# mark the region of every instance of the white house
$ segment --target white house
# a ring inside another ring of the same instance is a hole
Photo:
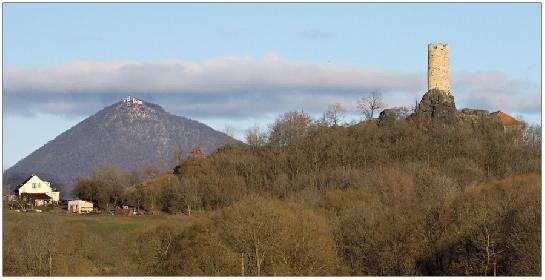
[[[77,214],[85,213],[89,213],[93,211],[93,203],[91,202],[86,201],[82,200],[73,200],[68,202],[68,212],[71,213],[79,213]]]
[[[47,204],[58,203],[59,199],[59,192],[52,188],[50,182],[45,181],[41,179],[36,175],[32,174],[29,178],[24,181],[17,189],[16,191],[19,197],[29,201],[33,201],[35,206],[39,206]]]

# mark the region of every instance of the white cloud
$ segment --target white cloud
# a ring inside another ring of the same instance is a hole
[[[40,93],[45,91],[66,92],[103,92],[108,91],[141,93],[146,92],[204,92],[252,90],[270,90],[288,88],[293,89],[328,88],[361,89],[377,88],[386,91],[416,89],[422,81],[420,75],[405,74],[397,71],[371,68],[360,68],[349,66],[284,60],[274,53],[268,53],[261,58],[243,57],[222,57],[203,61],[199,63],[177,60],[170,60],[143,62],[131,61],[98,62],[80,61],[65,64],[34,68],[7,67],[5,73],[5,90],[12,92],[33,92]]]
[[[453,84],[453,91],[456,102],[465,105],[465,107],[473,107],[491,110],[500,110],[510,112],[525,113],[536,113],[541,111],[541,94],[539,85],[524,80],[510,79],[503,73],[495,71],[480,71],[478,72],[463,72],[456,75]]]
[[[128,95],[133,95],[161,105],[175,114],[198,118],[212,118],[216,117],[239,118],[255,117],[297,109],[313,112],[323,112],[331,102],[339,102],[354,111],[357,99],[365,93],[375,90],[382,92],[389,106],[410,105],[425,92],[425,73],[404,73],[396,70],[288,60],[272,52],[259,58],[230,56],[210,59],[198,62],[175,60],[147,61],[112,61],[102,62],[80,61],[64,64],[30,68],[15,66],[6,66],[4,73],[4,103],[6,112],[16,114],[28,114],[35,112],[76,115],[89,114]],[[480,72],[476,73],[453,73],[452,89],[458,106],[522,112],[535,112],[540,110],[540,97],[539,86],[526,81],[513,80],[499,72]]]

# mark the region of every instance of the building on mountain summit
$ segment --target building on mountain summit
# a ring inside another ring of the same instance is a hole
[[[60,194],[55,188],[51,187],[51,183],[43,180],[33,173],[31,176],[26,179],[23,183],[21,183],[15,191],[19,198],[26,202],[31,203],[35,206],[40,206],[44,205],[57,204],[60,198]]]
[[[139,105],[143,104],[143,101],[139,99],[129,96],[128,97],[123,99],[123,103],[133,104],[137,104]]]

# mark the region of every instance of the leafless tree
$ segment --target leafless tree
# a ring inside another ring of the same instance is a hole
[[[385,107],[381,93],[377,91],[372,92],[366,96],[362,97],[358,102],[358,108],[359,108],[366,119],[372,119],[374,116],[374,112]]]
[[[308,113],[304,112],[293,111],[285,113],[278,117],[274,123],[271,128],[271,132],[269,136],[269,142],[282,145],[287,145],[298,139],[300,139],[306,135],[313,122],[312,118]]]
[[[337,125],[344,120],[345,114],[346,114],[346,110],[342,107],[340,103],[336,103],[328,105],[328,110],[324,114],[324,120],[326,124],[331,125]]]
[[[261,131],[259,127],[256,125],[253,127],[249,128],[246,132],[246,143],[253,147],[257,147],[265,145],[267,141],[267,134],[263,131]]]
[[[175,166],[181,163],[184,159],[184,150],[181,144],[178,143],[171,148],[171,152],[170,159],[171,161],[169,166]]]
[[[236,130],[235,127],[229,124],[225,125],[225,126],[223,130],[224,133],[230,137],[234,137],[235,131]]]
[[[229,137],[225,139],[224,144],[230,145],[235,143],[235,139],[234,141],[236,129],[233,125],[229,124],[226,124],[223,130],[224,133]]]

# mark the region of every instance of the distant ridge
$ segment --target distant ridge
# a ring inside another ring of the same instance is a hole
[[[172,153],[175,147],[181,147],[184,154],[188,154],[194,145],[200,145],[204,153],[208,154],[228,142],[240,142],[197,121],[171,114],[165,111],[161,106],[131,97],[127,97],[121,101],[108,106],[69,129],[3,172],[4,177],[3,188],[5,192],[16,186],[30,174],[36,173],[45,180],[50,181],[58,188],[63,196],[70,196],[75,178],[79,176],[87,176],[98,165],[104,163],[111,164],[125,170],[129,170],[147,163],[156,165],[160,163],[167,164],[172,157]],[[173,166],[162,166],[164,170]]]

